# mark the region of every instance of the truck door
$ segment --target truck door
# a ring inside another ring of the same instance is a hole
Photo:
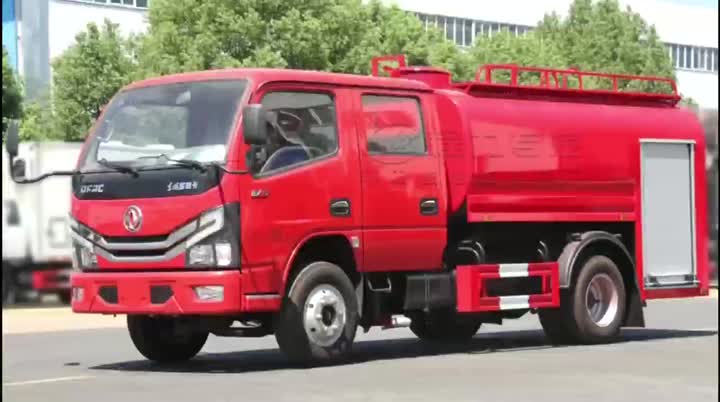
[[[243,195],[242,228],[244,263],[267,266],[275,265],[277,275],[288,262],[295,248],[312,235],[343,235],[353,237],[359,242],[360,230],[360,185],[354,125],[351,119],[352,101],[341,89],[325,87],[318,88],[299,84],[275,84],[265,88],[255,96],[253,102],[263,104],[269,112],[268,138],[266,144],[251,151],[255,153],[255,165],[250,167],[252,174],[250,186]]]
[[[363,219],[364,271],[401,271],[437,269],[441,267],[443,250],[446,242],[446,198],[443,192],[444,180],[440,174],[439,155],[431,134],[434,130],[426,113],[428,100],[421,94],[373,91],[360,93],[356,103],[359,110],[357,121],[359,137],[358,146],[360,153]]]

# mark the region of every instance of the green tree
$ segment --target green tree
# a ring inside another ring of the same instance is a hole
[[[2,132],[5,133],[7,120],[20,118],[22,111],[22,90],[20,81],[12,67],[10,65],[6,48],[3,45],[2,52]]]
[[[52,102],[55,125],[61,139],[72,141],[84,139],[86,132],[103,107],[118,90],[132,80],[135,67],[131,52],[132,48],[131,43],[120,35],[117,25],[106,20],[100,28],[94,23],[87,24],[86,30],[76,35],[75,43],[53,62],[53,77]]]
[[[45,99],[37,100],[29,102],[24,105],[22,118],[20,122],[19,132],[22,141],[38,141],[58,139],[63,140],[62,136],[60,136],[55,126],[55,118],[51,108],[49,100],[45,97]]]
[[[569,68],[610,73],[660,76],[674,79],[675,75],[671,60],[655,29],[629,8],[622,10],[617,0],[575,0],[571,5],[567,16],[563,20],[556,14],[548,14],[538,24],[537,28],[525,38],[483,37],[476,42],[473,51],[476,62],[501,62],[517,60],[518,64]],[[669,86],[632,81],[619,83],[621,88],[667,91]],[[611,88],[612,84],[609,80],[591,79],[584,82],[585,87]]]
[[[472,63],[476,65],[498,63],[515,63],[522,66],[535,66],[561,68],[571,68],[586,71],[636,75],[648,75],[675,78],[672,62],[654,27],[647,24],[640,16],[629,8],[622,10],[617,0],[573,0],[565,19],[554,13],[546,14],[534,30],[526,35],[518,37],[507,32],[502,32],[478,37],[470,51]],[[626,90],[639,89],[664,92],[670,90],[667,84],[652,84],[640,81],[621,81],[619,87]],[[584,79],[583,85],[587,88],[612,88],[612,81],[605,79],[592,79]],[[528,74],[519,78],[521,82],[539,83],[539,74]],[[578,86],[577,78],[571,77],[567,82],[572,86]],[[507,79],[510,75],[500,73],[497,77]]]
[[[366,74],[370,72],[370,60],[375,55],[405,53],[412,64],[428,64],[432,56],[435,62],[442,63],[458,59],[460,52],[435,31],[426,31],[420,21],[412,15],[396,7],[388,7],[375,0],[297,0],[290,3],[282,0],[156,0],[151,3],[148,15],[150,26],[147,34],[138,44],[138,58],[144,76],[225,67],[280,67]],[[442,54],[443,58],[438,60],[437,54]],[[433,50],[442,49],[442,53]]]

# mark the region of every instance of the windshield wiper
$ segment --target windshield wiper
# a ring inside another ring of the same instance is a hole
[[[220,163],[215,161],[213,162],[203,163],[195,160],[189,159],[174,159],[169,157],[164,153],[156,155],[148,156],[142,156],[137,159],[159,159],[170,162],[173,162],[181,166],[189,167],[198,170],[202,172],[206,172],[209,166],[211,166],[224,172],[230,174],[245,174],[250,173],[245,170],[241,170],[237,171],[228,169]]]
[[[173,162],[181,166],[193,168],[203,172],[207,171],[207,166],[201,162],[189,159],[174,159],[169,157],[164,153],[162,154],[140,157],[137,159],[158,159],[170,162]]]
[[[108,168],[118,171],[118,172],[130,174],[135,177],[139,176],[137,170],[131,167],[113,163],[108,161],[104,158],[97,161],[100,165]]]

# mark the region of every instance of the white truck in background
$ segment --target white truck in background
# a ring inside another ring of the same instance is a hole
[[[32,186],[17,186],[10,177],[10,164],[3,152],[2,172],[3,190],[3,232],[2,240],[3,278],[3,302],[11,303],[32,291],[39,293],[56,293],[63,302],[69,302],[70,298],[69,276],[72,269],[72,251],[68,225],[71,193],[71,177],[51,177]],[[74,169],[83,143],[53,142],[31,142],[21,144],[18,156],[13,163],[13,169],[22,173],[20,177],[35,177],[49,171]]]

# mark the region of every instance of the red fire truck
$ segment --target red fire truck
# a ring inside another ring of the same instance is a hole
[[[50,174],[72,176],[71,234],[74,240],[73,312],[126,315],[130,337],[141,354],[155,362],[192,359],[201,349],[209,335],[246,337],[275,335],[281,350],[293,361],[321,363],[347,358],[358,328],[409,326],[414,334],[427,342],[468,340],[482,325],[535,313],[552,343],[594,343],[615,341],[621,327],[644,326],[643,308],[647,299],[708,295],[705,151],[703,129],[694,114],[679,107],[676,84],[670,79],[500,65],[481,66],[473,82],[456,82],[441,68],[407,66],[402,56],[373,59],[373,76],[272,69],[227,69],[172,75],[136,82],[121,90],[109,103],[90,132],[75,170]],[[669,87],[668,94],[624,89],[627,82]],[[6,144],[11,157],[17,148],[17,130],[13,127]],[[609,82],[606,90],[589,88],[592,80]]]

